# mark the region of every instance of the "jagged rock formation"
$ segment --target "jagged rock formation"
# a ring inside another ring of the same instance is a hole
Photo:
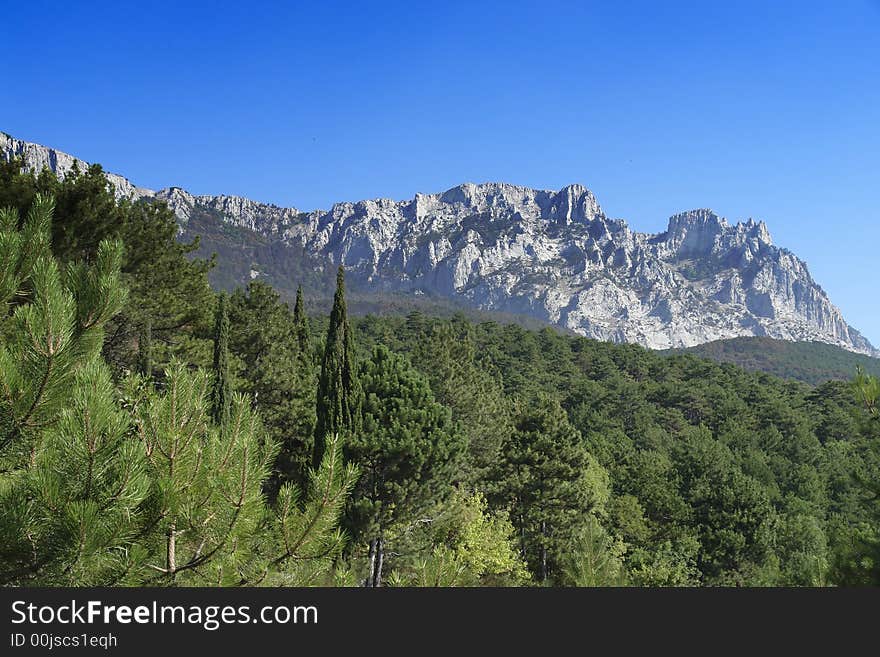
[[[0,158],[8,161],[13,158],[22,158],[28,169],[38,172],[45,167],[56,173],[62,179],[76,167],[80,172],[88,168],[89,163],[66,153],[40,145],[15,139],[6,133],[0,132]],[[137,187],[125,178],[116,174],[106,173],[107,177],[118,199],[125,198],[133,199],[151,196],[155,193],[144,188]]]
[[[330,211],[303,212],[230,196],[195,196],[177,187],[156,192],[139,188],[120,176],[109,177],[118,196],[166,200],[184,227],[194,212],[207,213],[221,221],[252,230],[274,240],[299,245],[333,265],[344,264],[355,279],[378,290],[437,294],[460,299],[477,308],[530,315],[597,339],[637,343],[657,349],[684,347],[736,336],[763,336],[795,341],[820,341],[875,356],[880,353],[850,325],[813,280],[805,263],[785,249],[774,246],[765,223],[750,220],[732,225],[707,208],[671,216],[666,232],[655,234],[634,233],[623,220],[607,218],[591,192],[578,184],[548,192],[502,183],[464,184],[439,194],[418,194],[408,202],[383,199],[335,204]],[[47,166],[63,175],[70,169],[75,158],[0,134],[0,152],[4,157],[23,156],[29,168]]]

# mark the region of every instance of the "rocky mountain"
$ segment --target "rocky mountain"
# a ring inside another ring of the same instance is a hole
[[[685,347],[738,336],[762,336],[793,341],[819,341],[877,357],[880,353],[848,323],[809,273],[806,264],[789,251],[774,245],[765,223],[750,220],[733,224],[706,208],[671,216],[665,232],[654,234],[633,232],[623,220],[608,218],[592,193],[581,185],[571,185],[558,191],[538,190],[502,183],[464,184],[438,194],[419,194],[406,202],[383,199],[338,203],[328,211],[302,212],[232,196],[196,196],[176,187],[155,191],[137,187],[121,176],[108,176],[118,197],[166,200],[179,219],[182,232],[196,217],[257,234],[268,242],[314,256],[317,268],[344,264],[355,282],[375,291],[448,297],[478,309],[531,316],[596,339],[640,344],[657,349]],[[80,160],[39,145],[22,142],[0,132],[0,153],[4,158],[23,157],[29,169],[47,166],[63,177]],[[260,275],[259,261],[248,271],[249,278]]]

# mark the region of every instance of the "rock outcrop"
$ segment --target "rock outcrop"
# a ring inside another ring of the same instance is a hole
[[[119,197],[162,199],[170,204],[183,226],[195,210],[286,243],[299,245],[334,265],[343,264],[358,281],[377,290],[436,294],[457,298],[476,308],[533,316],[596,339],[637,343],[656,349],[684,347],[737,336],[762,336],[795,341],[820,341],[874,356],[880,353],[846,321],[808,271],[806,264],[788,250],[774,246],[765,223],[751,220],[733,224],[706,208],[671,216],[666,232],[651,235],[632,231],[623,220],[607,218],[594,195],[582,185],[571,185],[558,191],[538,190],[503,183],[463,184],[439,194],[419,194],[407,201],[380,199],[335,204],[329,211],[302,212],[232,196],[195,196],[177,187],[156,192],[136,187],[124,178],[110,174],[109,179]],[[46,166],[64,176],[72,168],[75,158],[41,146],[20,142],[0,133],[0,153],[5,159],[20,155],[32,170]]]

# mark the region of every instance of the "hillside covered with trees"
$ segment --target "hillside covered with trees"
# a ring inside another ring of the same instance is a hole
[[[859,367],[872,376],[880,376],[880,360],[864,355],[851,352],[837,346],[819,342],[792,342],[763,337],[742,337],[710,342],[685,349],[669,350],[661,353],[689,353],[721,362],[732,363],[748,370],[765,372],[777,376],[801,381],[818,386],[828,380],[850,380]]]
[[[324,279],[334,303],[320,312],[301,289],[292,303],[263,281],[216,294],[209,282],[212,260],[196,256],[198,241],[179,240],[174,216],[164,205],[115,201],[98,166],[60,181],[47,171],[35,177],[11,162],[0,169],[0,373],[0,582],[6,585],[329,585],[774,586],[875,585],[880,583],[880,458],[879,383],[871,374],[808,385],[685,354],[665,356],[643,349],[462,316],[350,314],[344,271],[302,282],[308,288]]]

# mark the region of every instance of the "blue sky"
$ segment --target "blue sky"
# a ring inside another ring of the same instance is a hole
[[[627,219],[635,230],[660,232],[671,213],[706,206],[731,220],[764,219],[777,243],[799,254],[851,324],[880,346],[880,305],[877,298],[877,260],[880,238],[880,2],[872,0],[829,2],[613,2],[286,3],[60,3],[31,0],[4,4],[1,131],[70,152],[151,188],[179,185],[195,193],[230,193],[304,209],[327,208],[335,201],[382,197],[409,198],[415,193],[442,191],[461,182],[503,181],[551,190],[577,181],[592,189],[609,215]]]

